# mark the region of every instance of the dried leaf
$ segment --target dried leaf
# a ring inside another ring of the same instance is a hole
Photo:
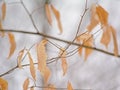
[[[110,32],[110,26],[106,26],[108,27],[104,27],[103,34],[100,42],[106,46],[107,49],[109,42],[110,44],[111,36],[111,32],[110,34],[111,30]]]
[[[86,34],[79,35],[77,38],[77,42],[81,42],[82,44],[86,46],[91,47],[93,46],[93,36],[89,33],[84,33]],[[91,54],[93,50],[88,48],[85,48],[85,60],[87,60],[87,57]],[[78,50],[79,54],[81,55],[83,49],[84,48],[80,46],[80,48]]]
[[[21,70],[22,66],[21,63],[24,52],[24,49],[22,49],[19,53],[17,58],[18,60],[18,66]]]
[[[34,87],[31,87],[30,90],[34,90]]]
[[[98,16],[96,14],[96,5],[92,5],[91,12],[91,16],[90,23],[87,27],[88,31],[91,32],[94,27],[99,23]]]
[[[46,66],[47,54],[45,48],[46,50],[45,45],[47,44],[47,40],[45,39],[41,41],[37,46],[37,52],[38,64],[38,68],[40,71],[41,73],[42,71]]]
[[[8,33],[10,45],[10,50],[9,54],[8,59],[12,56],[16,48],[16,44],[14,36],[12,33]]]
[[[2,5],[2,20],[4,20],[6,15],[6,5],[5,1]]]
[[[110,28],[113,38],[114,46],[114,52],[115,56],[118,56],[119,51],[118,53],[118,47],[116,34],[115,30],[111,25]]]
[[[96,8],[96,12],[99,18],[99,22],[100,21],[102,25],[106,26],[108,23],[108,13],[102,6],[98,5]]]
[[[8,82],[2,78],[0,76],[0,90],[8,90]]]
[[[70,82],[68,82],[67,89],[68,90],[73,90],[73,88]]]
[[[27,78],[24,82],[23,86],[23,90],[27,90],[28,88],[29,82],[29,78]]]
[[[45,10],[47,19],[50,25],[52,25],[52,18],[50,10],[50,6],[47,2],[45,5]]]
[[[0,32],[0,36],[3,37],[5,36],[5,34],[4,30],[1,30]],[[0,19],[0,29],[3,29],[2,22]]]
[[[51,9],[53,12],[56,18],[59,30],[60,30],[60,33],[64,32],[63,31],[61,22],[60,18],[60,14],[58,10],[52,5],[51,4]]]
[[[79,55],[82,55],[82,52],[83,48],[81,47],[79,47],[78,50]]]
[[[51,74],[51,73],[48,67],[45,67],[43,73],[44,82],[46,85],[48,81]]]
[[[46,50],[44,49],[46,49],[45,46],[47,44],[47,40],[45,39],[41,41],[37,46],[37,52],[38,64],[38,68],[43,76],[44,77],[44,81],[46,84],[50,76],[50,71],[46,64],[47,56]]]
[[[49,84],[47,88],[43,89],[46,90],[56,90],[55,86],[51,84]]]
[[[65,49],[62,48],[60,51],[59,55],[61,56],[61,60],[62,64],[61,67],[62,65],[63,75],[64,76],[66,74],[68,66],[67,64],[66,57],[67,51],[66,53]]]
[[[32,76],[34,80],[36,80],[36,76],[35,69],[34,65],[33,60],[30,53],[28,51],[28,55],[30,64],[30,71]]]

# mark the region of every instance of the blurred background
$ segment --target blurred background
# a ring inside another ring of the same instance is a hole
[[[62,71],[60,59],[59,61],[48,64],[48,66],[52,73],[50,79],[49,78],[49,83],[53,84],[58,88],[66,88],[67,86],[67,82],[70,81],[74,89],[83,90],[120,90],[120,58],[119,58],[102,53],[97,51],[93,51],[91,55],[88,57],[87,61],[84,61],[84,57],[83,56],[79,56],[78,52],[72,56],[67,58],[68,68],[66,75],[64,77]],[[85,8],[85,0],[50,0],[50,3],[60,12],[61,16],[61,20],[63,28],[63,32],[64,33],[60,34],[59,29],[54,15],[52,13],[52,17],[53,21],[52,26],[50,26],[46,18],[44,4],[45,6],[45,0],[23,0],[23,2],[26,8],[31,15],[37,28],[38,28],[39,32],[55,37],[66,40],[71,41],[75,36],[79,22],[81,18],[81,16]],[[25,48],[29,49],[32,45],[40,42],[43,38],[42,36],[33,35],[17,33],[14,33],[16,42],[17,43],[17,47],[13,56],[8,60],[7,57],[9,53],[9,47],[10,47],[7,34],[4,38],[0,38],[0,74],[2,74],[12,68],[16,66],[17,62],[17,58],[19,51]],[[5,0],[7,6],[6,17],[4,21],[2,22],[3,24],[3,28],[5,29],[14,30],[18,30],[32,32],[36,32],[36,30],[28,14],[23,6],[20,1],[21,0]],[[110,24],[116,29],[117,39],[119,50],[119,55],[120,53],[120,18],[120,9],[119,11],[120,0],[88,0],[87,4],[89,9],[84,17],[80,30],[80,34],[86,30],[86,26],[90,23],[90,9],[93,4],[98,4],[102,6],[109,14],[109,24]],[[29,70],[29,67],[25,67],[22,69],[16,69],[12,72],[2,77],[9,82],[9,89],[7,90],[23,90],[23,83],[27,76],[31,78]],[[108,47],[108,49],[104,48],[106,47],[100,43],[102,32],[100,32],[95,39],[94,43],[95,47],[111,52],[113,52],[113,42],[111,41]],[[47,47],[48,60],[51,58],[57,57],[59,53],[59,49],[57,48],[53,45],[49,43],[48,42]],[[40,71],[36,71],[37,77],[37,81],[36,81],[38,86],[43,86],[42,80],[43,80],[39,72]],[[29,51],[32,55],[34,62],[37,62],[36,50],[36,46],[35,46]],[[56,44],[64,48],[68,45],[62,42],[49,39],[51,42]],[[71,45],[69,49],[66,51],[68,52],[75,49],[77,47]],[[23,64],[25,64],[29,62],[28,57],[26,57],[22,63]],[[0,0],[0,7],[2,6],[3,0]],[[34,90],[44,90],[41,88],[37,88]],[[98,25],[95,29],[99,29]],[[31,86],[34,83],[30,83]],[[0,16],[1,14],[1,9],[0,11]],[[68,89],[63,89],[66,90]]]

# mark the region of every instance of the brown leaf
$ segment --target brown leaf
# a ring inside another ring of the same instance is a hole
[[[88,31],[91,32],[94,27],[99,23],[98,16],[96,14],[96,5],[92,5],[91,12],[91,16],[90,23],[87,27]]]
[[[24,52],[24,49],[22,49],[19,53],[17,58],[18,60],[18,66],[21,70],[22,66],[21,63]]]
[[[68,82],[67,89],[68,90],[73,90],[73,88],[70,82]]]
[[[59,54],[61,57],[62,66],[61,64],[62,67],[63,73],[63,76],[66,74],[68,66],[67,64],[66,57],[67,51],[66,53],[65,49],[61,48],[63,49],[60,49],[60,52]]]
[[[46,50],[45,45],[47,44],[47,40],[45,39],[41,41],[37,46],[37,52],[38,64],[38,68],[42,73],[42,71],[46,66],[47,54],[45,48]]]
[[[31,87],[30,90],[34,90],[34,87]]]
[[[44,82],[46,85],[48,81],[51,74],[51,73],[48,67],[45,67],[43,73]]]
[[[50,71],[46,64],[47,56],[46,50],[44,49],[46,49],[45,46],[47,44],[47,40],[45,39],[41,41],[37,46],[37,52],[38,64],[38,68],[43,76],[44,77],[44,81],[46,84],[50,76]]]
[[[107,49],[109,43],[110,43],[111,38],[111,34],[110,27],[109,25],[106,27],[104,27],[103,34],[100,42],[106,46]]]
[[[93,36],[89,33],[84,33],[86,34],[79,35],[77,38],[77,42],[80,42],[84,45],[89,47],[93,47]],[[88,48],[85,48],[85,60],[87,60],[87,57],[91,54],[93,50]],[[83,48],[81,45],[78,50],[79,54],[81,55]]]
[[[29,78],[27,78],[24,82],[23,86],[23,90],[27,90],[28,88],[29,82]]]
[[[56,18],[59,30],[60,30],[60,33],[64,32],[63,31],[61,22],[60,18],[60,14],[58,10],[52,5],[51,4],[51,9],[53,12]]]
[[[102,25],[106,26],[108,23],[108,13],[102,6],[98,5],[96,8],[96,12],[99,18],[99,22],[100,21]]]
[[[118,53],[118,47],[116,34],[115,30],[111,25],[110,28],[113,38],[114,46],[114,52],[115,56],[118,56],[119,51]]]
[[[5,34],[4,30],[3,30],[1,31],[0,32],[0,36],[3,37],[5,36]],[[0,21],[0,29],[3,29],[3,28],[1,19]]]
[[[8,82],[2,78],[0,76],[0,90],[8,90]]]
[[[6,15],[6,5],[5,1],[2,5],[2,20],[4,20]]]
[[[50,25],[52,25],[52,18],[50,10],[50,6],[47,2],[45,5],[45,10],[47,19]]]
[[[12,56],[16,48],[16,44],[14,36],[12,33],[8,33],[9,40],[10,44],[10,50],[9,54],[8,59]]]
[[[46,90],[56,90],[55,86],[51,84],[49,84],[47,88],[43,89]]]
[[[30,53],[28,51],[28,55],[30,64],[30,71],[32,76],[34,80],[36,80],[36,76],[35,69],[34,65],[33,60]]]

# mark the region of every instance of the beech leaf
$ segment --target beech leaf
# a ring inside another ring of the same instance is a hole
[[[0,36],[3,37],[5,36],[5,34],[4,30],[3,30],[1,31],[0,32]],[[0,21],[0,29],[3,29],[3,28],[1,19]]]
[[[23,86],[23,90],[27,90],[28,88],[29,82],[29,78],[27,78],[24,82]]]
[[[51,84],[49,84],[47,88],[43,89],[46,90],[56,90],[55,86]]]
[[[93,38],[92,34],[88,33],[84,33],[84,34],[78,36],[76,40],[78,41],[76,42],[81,42],[81,44],[89,47],[93,47]],[[84,57],[85,55],[85,59],[86,61],[88,57],[92,52],[93,50],[88,48],[84,48],[85,49],[85,53]],[[78,50],[79,54],[81,55],[83,50],[83,47],[81,45]]]
[[[68,82],[67,89],[68,90],[73,90],[73,88],[70,82]]]
[[[60,55],[61,56],[61,60],[62,64],[61,64],[63,72],[63,76],[66,74],[68,66],[67,64],[66,57],[67,52],[66,52],[64,48],[63,48],[61,49],[60,50],[59,56]]]
[[[102,6],[98,5],[96,8],[96,12],[102,25],[105,25],[106,26],[108,22],[108,13]]]
[[[60,18],[60,14],[58,10],[52,5],[51,6],[51,10],[52,10],[54,15],[55,15],[57,21],[58,27],[60,31],[60,35],[63,31],[62,26]]]
[[[88,31],[91,32],[94,27],[99,23],[98,16],[96,14],[96,5],[92,5],[91,12],[91,16],[90,23],[87,27]]]
[[[39,69],[44,79],[44,81],[46,84],[50,76],[50,71],[46,64],[47,56],[46,50],[44,49],[46,49],[45,45],[47,44],[47,40],[45,39],[41,41],[37,46],[37,51],[38,65],[38,71]]]
[[[0,76],[0,90],[8,90],[8,82],[2,78]]]
[[[22,49],[19,53],[17,58],[18,60],[18,66],[21,70],[22,66],[21,63],[24,52],[24,49]]]
[[[2,7],[2,20],[4,20],[6,15],[6,4],[7,3],[3,2]]]
[[[52,25],[52,18],[50,10],[50,6],[47,2],[45,5],[45,10],[47,19],[49,24]]]
[[[114,52],[115,56],[118,56],[119,51],[118,53],[118,47],[116,34],[115,30],[111,25],[110,28],[113,38],[114,46]]]
[[[30,71],[32,76],[34,80],[36,80],[36,76],[35,69],[34,65],[33,60],[30,53],[28,51],[28,55],[30,64]]]
[[[10,50],[9,54],[8,59],[12,56],[16,48],[16,44],[14,36],[12,33],[8,33],[9,40],[10,44]]]
[[[109,43],[110,43],[111,38],[111,34],[110,27],[109,25],[106,27],[104,27],[103,34],[100,42],[106,46],[107,49]]]

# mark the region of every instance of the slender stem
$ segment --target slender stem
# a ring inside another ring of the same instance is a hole
[[[65,43],[70,44],[76,46],[80,46],[86,48],[92,49],[96,51],[98,51],[105,54],[113,56],[115,56],[114,53],[109,52],[95,47],[91,47],[84,45],[73,42],[66,40],[57,38],[43,33],[30,32],[23,30],[24,31],[11,30],[5,29],[0,29],[0,31],[3,31],[4,30],[4,32],[9,32],[20,33],[25,34],[36,35],[45,37],[49,39],[51,39]],[[120,55],[116,56],[120,58]]]

